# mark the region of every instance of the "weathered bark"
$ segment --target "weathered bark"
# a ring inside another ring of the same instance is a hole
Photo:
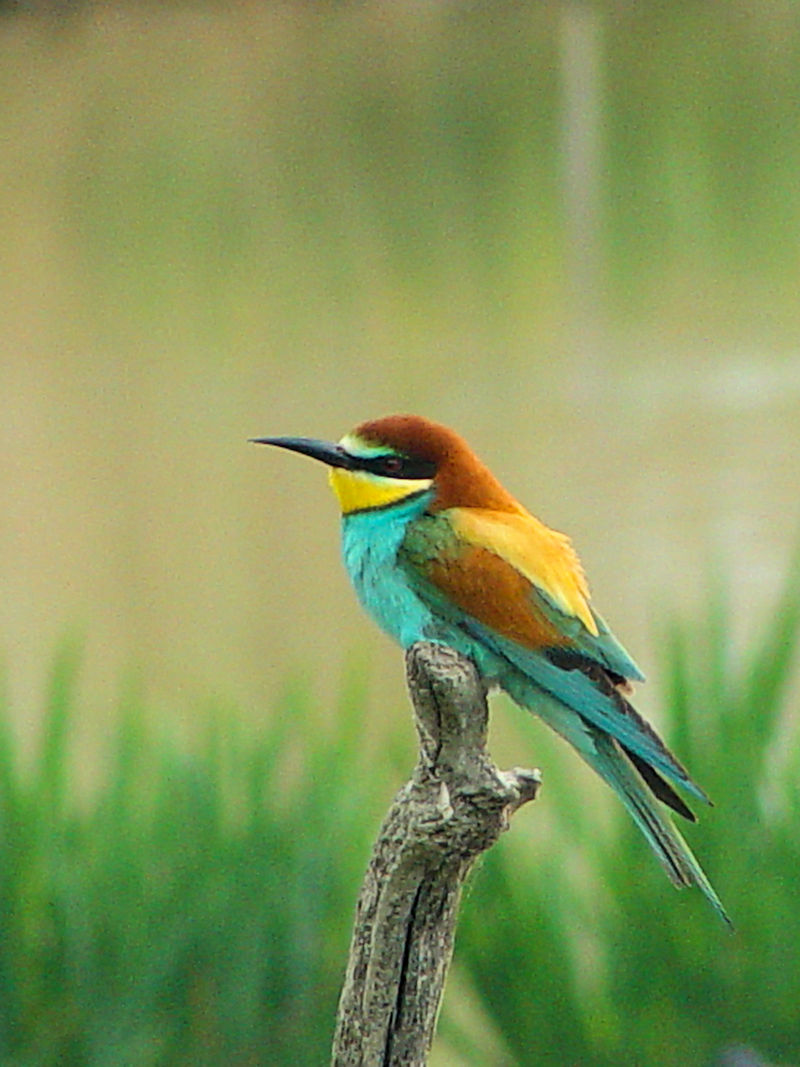
[[[475,857],[490,847],[507,827],[510,814],[537,795],[539,772],[517,769],[503,773],[494,766],[486,750],[488,715],[485,690],[472,663],[445,646],[419,641],[406,654],[406,671],[420,745],[418,762],[412,777],[394,799],[376,841],[359,897],[349,959],[340,1000],[332,1056],[332,1067],[423,1067],[432,1043],[446,975],[450,961],[461,888]]]

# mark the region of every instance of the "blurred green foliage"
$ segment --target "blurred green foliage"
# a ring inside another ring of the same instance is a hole
[[[217,716],[198,750],[158,737],[135,700],[122,716],[108,776],[88,798],[77,799],[71,789],[74,655],[62,654],[54,670],[40,755],[33,766],[21,768],[5,714],[0,741],[0,1063],[12,1065],[316,1064],[326,1061],[356,892],[386,796],[386,779],[398,777],[392,748],[378,756],[367,750],[363,693],[352,690],[328,733],[299,694],[287,698],[269,727],[255,735]],[[465,897],[456,950],[456,986],[477,998],[482,1025],[495,1034],[496,1064],[703,1065],[728,1044],[750,1043],[778,1062],[800,1057],[800,911],[797,907],[799,763],[795,723],[786,717],[800,623],[800,567],[796,567],[762,637],[748,653],[735,653],[721,599],[693,626],[673,625],[665,641],[672,740],[717,802],[692,837],[738,928],[729,934],[697,893],[675,894],[632,826],[623,819],[609,823],[592,799],[565,784],[562,751],[542,733],[534,741],[549,789],[558,790],[554,827],[527,834],[519,823],[479,866]],[[487,1064],[487,1056],[446,998],[442,1035],[464,1064]]]
[[[140,17],[123,3],[88,19],[81,4],[73,12],[81,34],[54,39],[73,95],[63,153],[50,182],[78,268],[118,297],[125,294],[132,316],[194,310],[202,335],[214,337],[224,320],[245,328],[249,301],[269,304],[269,319],[285,329],[310,302],[338,318],[366,300],[389,315],[394,328],[413,328],[408,316],[444,314],[442,298],[479,306],[491,330],[511,331],[517,319],[558,323],[566,310],[564,246],[572,206],[564,200],[564,53],[569,27],[588,7],[600,13],[594,43],[602,74],[582,105],[599,109],[602,170],[596,177],[607,294],[614,310],[629,311],[666,300],[672,315],[687,301],[736,313],[738,297],[751,313],[768,289],[772,309],[794,294],[800,127],[795,101],[800,93],[800,20],[790,4],[771,0],[757,5],[679,5],[598,3],[418,5],[284,4],[231,12],[212,4],[205,13],[164,4]],[[41,102],[25,99],[28,67],[14,68],[14,36],[9,36],[9,61],[0,75],[0,102],[40,112]],[[44,79],[49,78],[55,23],[39,35],[27,24]],[[42,140],[43,166],[53,146]]]
[[[288,700],[264,735],[247,737],[231,722],[210,726],[204,748],[192,754],[147,732],[141,707],[131,704],[121,721],[109,777],[87,802],[71,794],[70,735],[74,663],[67,654],[54,669],[39,761],[25,773],[19,769],[4,714],[0,777],[0,1060],[5,1065],[291,1064],[323,1062],[327,1057],[356,888],[376,818],[374,779],[364,773],[358,705],[338,717],[335,734],[316,737],[301,756],[299,732],[313,721],[301,699]]]

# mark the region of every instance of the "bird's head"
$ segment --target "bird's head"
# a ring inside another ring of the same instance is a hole
[[[255,439],[255,443],[270,444],[310,456],[328,465],[330,481],[345,515],[390,506],[430,492],[429,509],[433,511],[455,506],[490,508],[503,511],[521,511],[520,506],[499,483],[459,435],[445,426],[416,415],[394,415],[363,423],[335,443],[306,438],[280,437]]]

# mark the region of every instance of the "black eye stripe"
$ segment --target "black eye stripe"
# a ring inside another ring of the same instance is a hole
[[[354,457],[358,468],[380,476],[396,478],[404,480],[413,480],[432,479],[436,473],[436,465],[431,461],[402,456],[393,453],[371,457]]]

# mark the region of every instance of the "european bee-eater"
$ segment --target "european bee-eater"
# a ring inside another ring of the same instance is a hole
[[[343,560],[363,607],[404,649],[420,639],[443,643],[470,658],[487,684],[502,687],[518,705],[538,715],[567,740],[618,795],[677,887],[697,885],[726,922],[727,914],[694,855],[657,800],[692,822],[696,818],[674,786],[707,803],[709,799],[629,701],[630,681],[643,681],[643,674],[592,606],[582,566],[568,538],[535,519],[498,481],[456,432],[419,416],[397,415],[363,423],[336,443],[293,437],[259,438],[256,443],[271,444],[312,457],[328,465],[330,482],[342,508]]]

